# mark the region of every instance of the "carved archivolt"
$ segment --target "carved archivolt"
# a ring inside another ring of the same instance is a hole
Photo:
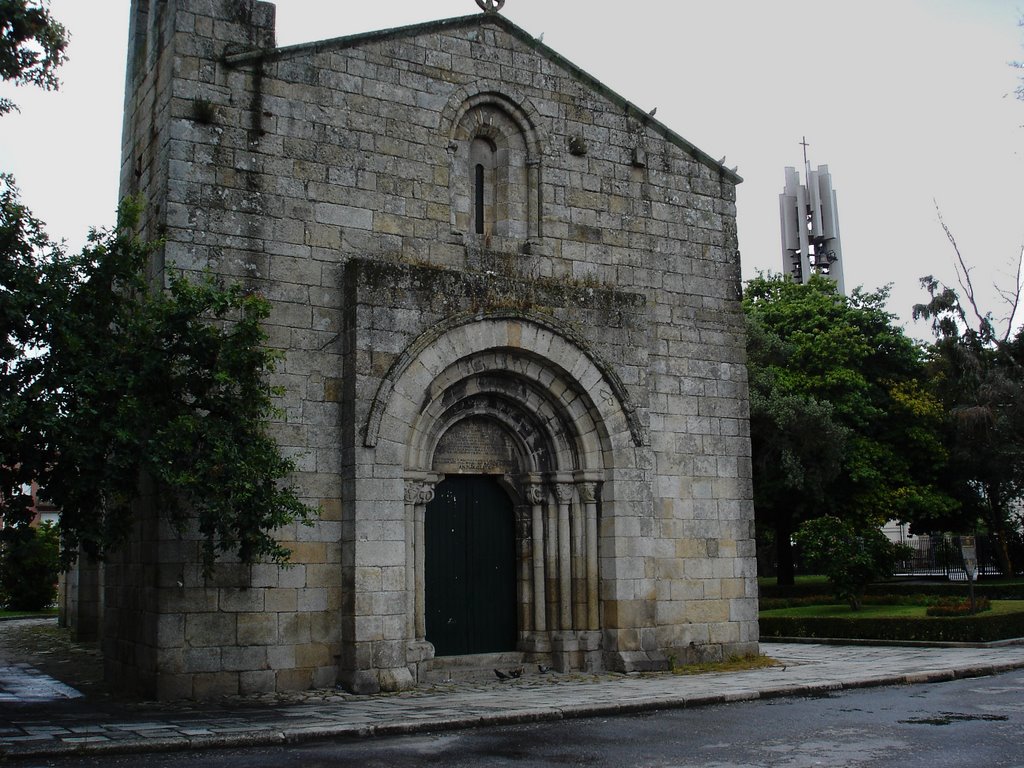
[[[647,437],[634,404],[620,378],[576,333],[547,316],[533,312],[508,309],[482,313],[466,313],[450,317],[420,335],[399,355],[379,385],[368,415],[364,435],[364,446],[376,447],[383,417],[394,396],[396,386],[419,360],[440,358],[430,350],[447,350],[446,367],[461,360],[469,360],[474,346],[480,351],[500,346],[516,347],[523,352],[531,352],[529,346],[521,346],[532,342],[534,356],[548,360],[549,369],[556,372],[560,367],[559,362],[576,357],[581,374],[577,374],[577,387],[593,400],[592,407],[595,412],[603,414],[605,423],[612,424],[620,419],[624,421],[634,446],[647,445]],[[525,361],[527,374],[530,370],[526,355],[516,353],[505,359]],[[509,342],[509,330],[514,326],[515,341]],[[481,347],[481,341],[489,338],[493,341]],[[457,349],[466,350],[460,356],[452,353]],[[487,326],[487,333],[474,330]],[[475,365],[483,365],[482,358],[478,358]],[[433,378],[422,386],[434,384]],[[572,371],[564,373],[572,378]]]

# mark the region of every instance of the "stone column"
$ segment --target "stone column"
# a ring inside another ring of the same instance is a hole
[[[543,486],[538,483],[531,483],[526,486],[525,496],[531,507],[532,539],[532,576],[533,598],[533,629],[538,632],[546,632],[545,567],[543,504],[545,497]]]
[[[516,536],[518,547],[518,576],[517,580],[518,588],[518,613],[517,620],[520,631],[520,639],[525,638],[534,628],[534,613],[532,607],[533,598],[532,583],[532,516],[530,507],[526,504],[520,504],[515,506]]]
[[[557,509],[558,527],[558,575],[559,597],[559,628],[566,631],[573,629],[572,617],[571,568],[571,549],[570,508],[573,497],[573,484],[560,482],[555,484],[555,488],[558,505]]]
[[[527,188],[526,192],[527,202],[527,239],[531,242],[538,242],[540,237],[539,225],[540,219],[540,161],[532,158],[526,161],[527,173]]]
[[[597,490],[598,484],[594,482],[582,482],[578,487],[581,499],[585,510],[584,515],[586,523],[586,588],[587,618],[586,629],[593,630],[598,630],[600,626],[598,587],[599,577],[598,542],[597,507]]]
[[[588,614],[587,588],[586,573],[587,563],[585,510],[582,504],[578,502],[571,505],[570,509],[571,527],[571,566],[572,594],[574,629],[583,630],[588,628],[587,618]],[[578,483],[576,487],[582,502],[582,488]]]
[[[425,639],[425,508],[434,498],[434,483],[425,482],[420,485],[415,511],[415,575],[415,639],[420,640]]]
[[[559,610],[558,576],[558,509],[556,501],[549,500],[545,507],[544,521],[545,525],[544,556],[545,583],[547,626],[548,630],[555,630],[560,627]]]
[[[406,479],[405,486],[406,572],[407,614],[407,635],[410,639],[423,640],[425,636],[425,601],[424,582],[425,552],[425,534],[424,529],[425,507],[434,497],[434,484],[420,479]]]

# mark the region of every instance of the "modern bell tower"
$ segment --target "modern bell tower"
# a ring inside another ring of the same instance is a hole
[[[845,292],[837,200],[827,165],[820,165],[812,172],[807,156],[807,143],[804,139],[804,184],[796,168],[788,166],[785,170],[785,187],[780,197],[780,207],[783,265],[783,272],[806,284],[812,274],[821,274],[836,281],[840,294]]]

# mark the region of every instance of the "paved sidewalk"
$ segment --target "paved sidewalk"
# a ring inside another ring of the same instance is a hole
[[[985,675],[1024,667],[1024,645],[973,648],[899,647],[781,643],[762,643],[762,651],[780,662],[780,666],[748,671],[694,675],[584,675],[534,674],[506,682],[448,684],[400,694],[358,697],[338,692],[311,693],[290,705],[274,701],[237,700],[228,705],[140,705],[131,707],[72,698],[75,691],[53,681],[52,702],[45,707],[0,700],[0,756],[56,755],[77,752],[129,752],[278,744],[311,739],[403,734],[468,727],[636,712],[653,709],[686,707],[761,698],[820,694],[847,688],[932,682]],[[0,668],[0,688],[8,690],[9,668]],[[20,669],[15,678],[24,683],[32,670]]]

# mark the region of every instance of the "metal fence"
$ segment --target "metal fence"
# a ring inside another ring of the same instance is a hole
[[[898,564],[895,573],[904,576],[929,576],[944,577],[953,581],[966,581],[967,577],[960,549],[959,537],[949,534],[914,537],[904,541],[914,552],[912,557]],[[994,548],[988,536],[980,535],[975,538],[977,550],[978,568],[978,576],[1002,576]]]

